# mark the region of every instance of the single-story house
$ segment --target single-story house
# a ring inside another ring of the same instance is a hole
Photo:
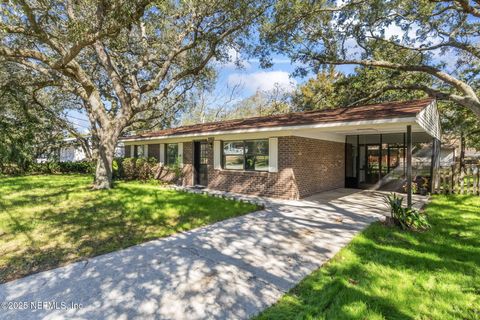
[[[380,188],[394,181],[415,181],[415,177],[422,177],[429,180],[431,184],[434,169],[438,164],[437,152],[440,147],[441,130],[436,101],[431,98],[413,101],[384,103],[317,111],[301,112],[198,124],[127,136],[121,139],[125,146],[125,157],[154,157],[167,168],[176,164],[181,168],[182,177],[177,181],[186,186],[202,186],[218,190],[290,199],[298,199],[320,192],[341,187],[360,188]]]

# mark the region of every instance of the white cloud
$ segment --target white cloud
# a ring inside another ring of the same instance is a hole
[[[259,90],[264,91],[274,90],[277,86],[286,91],[292,91],[296,87],[297,81],[289,77],[289,73],[284,71],[259,71],[261,72],[247,73],[234,73],[229,75],[227,81],[228,85],[231,86],[239,85],[252,92]]]
[[[251,67],[250,62],[244,59],[243,59],[240,52],[234,48],[229,48],[227,52],[228,60],[227,62],[221,63],[222,67],[229,68],[242,68],[247,69]]]
[[[406,31],[401,28],[398,24],[394,23],[389,25],[384,29],[384,37],[385,39],[389,39],[392,37],[397,36],[401,40],[406,33],[409,38],[415,38],[416,34],[420,27],[416,24],[410,25],[410,27]]]

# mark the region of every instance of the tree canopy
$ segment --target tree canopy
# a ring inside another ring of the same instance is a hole
[[[5,1],[1,6],[0,39],[0,56],[3,61],[13,62],[32,73],[38,88],[49,90],[54,87],[73,94],[81,100],[99,142],[99,159],[97,164],[95,188],[109,188],[112,184],[112,163],[115,144],[124,129],[139,119],[167,114],[184,95],[189,90],[197,84],[211,80],[215,73],[210,62],[228,60],[228,48],[245,46],[253,24],[261,18],[270,5],[268,1],[231,1],[211,0],[178,1],[116,0],[42,1],[36,0]]]
[[[0,70],[0,172],[18,173],[23,171],[39,157],[48,155],[53,156],[57,148],[61,143],[68,129],[73,129],[58,117],[63,110],[59,108],[52,108],[48,113],[43,110],[32,101],[31,89],[28,83],[16,66],[6,64]]]
[[[318,1],[282,0],[277,2],[274,18],[263,26],[263,42],[258,51],[265,65],[269,64],[271,49],[287,54],[300,65],[297,72],[301,74],[309,70],[317,71],[328,65],[358,65],[371,68],[377,68],[399,72],[403,75],[422,74],[428,81],[413,83],[409,81],[399,81],[393,84],[387,82],[377,90],[382,91],[402,90],[421,91],[440,100],[448,100],[469,109],[480,118],[479,79],[480,48],[478,42],[480,34],[480,6],[477,2],[458,0],[453,1],[401,0],[388,1],[378,0],[350,0],[340,3],[333,1]],[[384,54],[393,51],[398,53],[392,56]],[[394,59],[401,55],[403,59]]]

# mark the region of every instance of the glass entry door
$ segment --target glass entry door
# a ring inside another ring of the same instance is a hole
[[[380,155],[380,145],[376,144],[369,144],[365,145],[359,145],[359,182],[361,184],[373,184],[377,183],[380,179],[381,160]]]
[[[366,184],[373,184],[377,183],[380,179],[381,174],[380,169],[381,169],[380,158],[380,145],[367,145],[366,148],[367,163],[366,172]]]
[[[208,186],[208,145],[206,141],[194,141],[194,156],[195,184],[202,186]]]
[[[402,186],[405,178],[405,164],[406,154],[404,133],[390,133],[386,134],[348,135],[345,142],[345,187],[361,188],[382,187],[393,188],[390,190],[396,190],[397,185]]]

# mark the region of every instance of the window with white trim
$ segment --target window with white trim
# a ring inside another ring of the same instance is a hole
[[[146,158],[147,156],[147,145],[137,145],[135,146],[136,150],[136,157],[139,158]]]
[[[165,164],[170,166],[175,165],[176,161],[177,163],[178,155],[178,143],[168,143],[170,144],[165,144]]]
[[[269,143],[267,139],[263,139],[261,140],[249,140],[227,141],[223,141],[222,152],[222,159],[223,169],[232,170],[261,171],[268,171],[269,167]]]

